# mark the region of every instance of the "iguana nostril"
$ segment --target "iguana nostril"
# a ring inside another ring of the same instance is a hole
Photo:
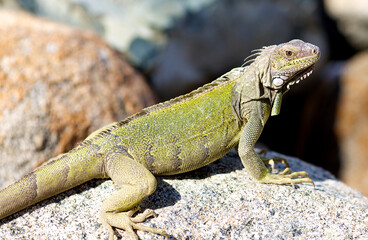
[[[319,50],[316,46],[314,49],[313,47],[312,53],[316,55],[319,54]]]

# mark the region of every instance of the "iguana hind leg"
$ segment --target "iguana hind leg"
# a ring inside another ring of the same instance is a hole
[[[156,216],[153,210],[148,209],[134,217],[132,216],[140,209],[137,206],[142,200],[153,193],[156,188],[157,182],[154,176],[143,166],[134,160],[128,157],[124,154],[114,153],[105,157],[105,164],[106,174],[121,188],[104,201],[102,205],[100,218],[102,223],[109,231],[110,240],[114,240],[114,232],[113,227],[125,230],[131,239],[138,239],[138,237],[134,231],[135,230],[139,230],[146,231],[167,236],[166,232],[163,230],[137,224],[143,222],[147,217]]]

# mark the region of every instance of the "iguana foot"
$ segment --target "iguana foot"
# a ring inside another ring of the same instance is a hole
[[[271,165],[271,169],[269,169],[269,173],[264,178],[259,181],[262,183],[285,184],[291,184],[292,186],[296,186],[293,184],[300,183],[310,183],[314,186],[315,186],[314,182],[311,179],[308,173],[304,171],[296,172],[292,173],[287,160],[281,157],[274,157],[269,159],[265,157],[261,156],[261,158],[265,164]],[[277,174],[274,174],[270,173],[274,168],[275,163],[281,163],[285,165],[285,169],[281,172]]]
[[[153,216],[153,218],[157,216],[152,209],[147,209],[142,213],[138,214],[134,217],[132,217],[136,212],[140,210],[140,207],[136,207],[130,211],[124,212],[106,212],[101,214],[101,220],[104,226],[108,229],[109,233],[109,240],[114,240],[114,232],[113,227],[118,228],[124,230],[128,233],[130,239],[134,240],[138,240],[138,237],[134,230],[138,230],[155,233],[155,234],[159,234],[165,236],[168,240],[168,235],[163,229],[159,229],[146,226],[139,224],[144,221],[148,218]]]
[[[287,168],[281,173],[279,174],[273,174],[269,173],[262,179],[258,181],[262,183],[282,184],[290,184],[294,187],[296,183],[310,183],[314,186],[315,186],[314,182],[311,179],[308,173],[304,171],[296,172],[292,173],[284,174],[285,170],[291,171],[289,170],[291,169]]]

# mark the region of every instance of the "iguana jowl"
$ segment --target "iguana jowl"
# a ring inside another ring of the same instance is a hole
[[[268,171],[263,161],[254,151],[254,146],[260,135],[269,116],[279,114],[282,96],[292,85],[309,76],[315,63],[319,58],[320,52],[318,47],[300,40],[293,40],[283,44],[265,47],[257,51],[250,65],[233,69],[216,80],[188,94],[148,108],[120,122],[111,124],[93,133],[76,148],[51,160],[0,192],[0,219],[42,200],[69,189],[94,178],[110,178],[121,187],[102,204],[100,219],[109,232],[110,240],[114,238],[113,226],[125,230],[133,240],[138,238],[133,229],[141,230],[166,235],[164,230],[152,228],[137,224],[155,213],[151,210],[147,210],[133,218],[140,202],[155,191],[157,182],[154,175],[170,175],[190,171],[206,165],[220,158],[233,148],[237,147],[240,158],[247,172],[261,183],[285,184],[302,183],[313,183],[306,172],[293,172],[287,169],[281,174],[273,174]]]

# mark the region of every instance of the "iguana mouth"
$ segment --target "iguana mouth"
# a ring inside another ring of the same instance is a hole
[[[289,90],[291,85],[297,84],[301,81],[305,79],[311,75],[314,69],[314,64],[306,69],[296,74],[286,85],[287,90]]]
[[[288,91],[292,85],[297,84],[308,77],[312,74],[314,68],[314,64],[305,69],[298,72],[290,77],[286,74],[277,76],[272,79],[273,84],[277,87],[281,87],[281,91],[284,93]]]

